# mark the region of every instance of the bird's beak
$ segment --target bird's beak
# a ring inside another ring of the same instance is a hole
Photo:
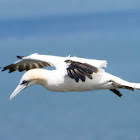
[[[28,86],[23,84],[22,85],[18,85],[17,87],[10,96],[10,100],[14,97],[20,92]]]

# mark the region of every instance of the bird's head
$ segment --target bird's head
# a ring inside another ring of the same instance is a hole
[[[22,77],[19,83],[19,84],[13,92],[10,97],[10,100],[14,97],[20,92],[24,89],[30,86],[35,84],[39,84],[42,85],[46,83],[47,81],[45,77],[46,77],[46,70],[42,69],[32,69],[28,71],[22,76]]]

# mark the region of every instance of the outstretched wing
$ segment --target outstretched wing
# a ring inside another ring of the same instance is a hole
[[[75,80],[77,83],[80,79],[83,82],[85,82],[87,76],[90,79],[92,79],[93,73],[102,72],[104,72],[104,68],[103,70],[102,67],[106,67],[107,65],[107,61],[105,60],[100,60],[90,59],[75,57],[69,57],[68,60],[64,61],[69,64],[67,68],[67,72],[70,78],[75,79]]]
[[[31,69],[37,68],[41,68],[49,66],[53,66],[57,68],[56,69],[60,67],[60,66],[62,62],[64,63],[63,57],[59,57],[55,56],[43,55],[34,54],[30,55],[26,57],[21,56],[17,56],[20,60],[15,62],[15,63],[12,64],[5,67],[4,67],[2,71],[8,70],[9,68],[9,73],[13,72],[17,70],[19,70],[21,72],[25,70],[27,71]],[[60,65],[58,65],[59,63]]]
[[[68,76],[73,79],[75,79],[76,82],[79,82],[79,78],[82,82],[85,82],[87,76],[89,79],[92,79],[92,75],[93,73],[97,73],[98,72],[98,68],[89,64],[85,63],[78,62],[70,60],[66,60],[65,62],[70,64],[67,69]]]

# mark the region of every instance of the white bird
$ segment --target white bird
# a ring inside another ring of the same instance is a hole
[[[20,60],[12,64],[5,67],[4,67],[2,71],[9,69],[9,73],[10,73],[17,70],[17,68],[20,72],[26,70],[28,71],[22,76],[22,77],[17,87],[13,92],[10,97],[10,100],[19,93],[19,92],[28,87],[35,84],[39,84],[41,85],[48,90],[56,92],[60,92],[81,91],[88,91],[105,89],[109,89],[113,92],[120,97],[123,95],[116,89],[130,89],[128,90],[140,89],[140,84],[138,83],[131,83],[110,74],[106,72],[102,68],[102,67],[106,67],[107,62],[104,60],[98,60],[82,58],[67,56],[69,57],[62,57],[47,55],[40,55],[36,53],[25,57],[21,56],[17,56]],[[53,66],[57,69],[53,70],[51,70],[41,69],[46,66]]]

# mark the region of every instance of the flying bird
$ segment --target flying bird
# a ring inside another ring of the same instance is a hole
[[[9,74],[17,70],[21,72],[25,70],[27,71],[22,77],[17,87],[13,92],[10,97],[10,100],[14,97],[20,92],[24,89],[32,85],[37,84],[41,85],[48,90],[55,92],[62,92],[81,91],[90,91],[95,90],[108,89],[120,97],[122,96],[122,95],[118,89],[126,89],[134,91],[136,89],[140,89],[140,84],[138,83],[134,83],[128,82],[120,78],[115,76],[108,73],[102,68],[107,66],[107,64],[106,60],[99,60],[73,57],[67,56],[69,57],[63,57],[48,55],[40,55],[36,53],[25,57],[23,56],[16,56],[21,60],[19,60],[12,64],[5,67],[4,67],[2,71],[9,70]],[[49,66],[54,67],[56,68],[53,70],[42,69],[42,68],[47,67],[51,67]]]

